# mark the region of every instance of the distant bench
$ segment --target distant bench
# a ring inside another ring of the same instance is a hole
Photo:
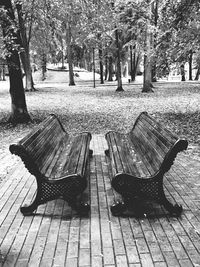
[[[182,207],[177,204],[173,205],[166,198],[163,187],[163,176],[170,168],[178,152],[187,149],[188,143],[186,140],[180,140],[176,135],[172,133],[145,112],[142,112],[137,118],[132,130],[127,134],[121,134],[118,132],[111,131],[106,134],[106,138],[108,145],[108,150],[105,151],[106,155],[110,157],[113,175],[112,182],[112,187],[121,195],[123,200],[113,204],[111,207],[111,211],[113,215],[120,215],[129,207],[134,204],[134,201],[139,204],[141,200],[153,200],[161,204],[172,214],[180,215],[182,211]]]
[[[63,127],[61,123],[56,116],[52,114],[41,123],[20,141],[16,144],[9,145],[11,153],[15,154],[21,157],[21,158],[29,172],[36,177],[37,183],[37,192],[34,201],[28,206],[24,206],[20,208],[21,212],[25,215],[29,215],[35,211],[39,205],[55,199],[62,198],[67,201],[70,206],[81,213],[87,213],[91,207],[86,203],[77,203],[77,196],[83,192],[87,186],[86,172],[88,157],[92,156],[92,152],[89,148],[91,138],[91,134],[87,132],[82,133],[74,137],[70,137]]]

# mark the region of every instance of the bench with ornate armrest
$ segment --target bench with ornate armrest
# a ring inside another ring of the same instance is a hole
[[[25,215],[33,213],[39,205],[55,199],[62,198],[67,201],[70,206],[78,211],[78,212],[83,213],[89,212],[90,206],[86,203],[78,203],[81,201],[77,201],[78,196],[86,189],[87,185],[86,172],[88,157],[92,156],[92,152],[89,148],[91,138],[91,134],[87,132],[80,133],[79,135],[72,137],[66,132],[58,118],[53,114],[52,114],[36,127],[32,131],[16,144],[10,145],[10,152],[19,156],[20,156],[26,167],[31,174],[35,176],[37,183],[37,191],[34,201],[28,206],[24,206],[20,208],[21,212]]]
[[[115,203],[111,206],[111,211],[113,215],[120,215],[135,201],[140,204],[140,200],[152,200],[161,204],[172,214],[180,215],[183,207],[176,204],[174,205],[166,198],[163,187],[163,176],[171,167],[178,152],[187,149],[188,143],[186,140],[179,139],[176,135],[172,133],[145,112],[142,112],[138,117],[130,133],[126,134],[120,134],[119,132],[111,131],[106,134],[106,138],[108,145],[108,150],[105,151],[106,155],[110,157],[113,176],[111,184],[114,189],[122,196],[122,201]]]

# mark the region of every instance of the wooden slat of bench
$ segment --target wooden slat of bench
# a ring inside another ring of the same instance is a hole
[[[41,151],[44,151],[45,142],[47,142],[49,136],[50,135],[48,134],[52,132],[56,137],[55,133],[56,125],[56,118],[53,119],[55,120],[50,122],[52,123],[48,125],[45,125],[45,127],[43,131],[37,134],[37,136],[33,135],[27,142],[23,143],[22,144],[24,148],[28,151],[36,162],[38,166],[42,165],[39,159],[37,161],[37,158],[41,156]]]
[[[148,121],[144,119],[142,119],[142,120],[138,122],[138,124],[142,124],[141,123],[146,126],[146,130],[147,128],[149,132],[150,131],[154,134],[155,138],[154,139],[155,141],[158,140],[163,144],[163,147],[164,151],[173,145],[178,139],[178,138],[177,136],[175,140],[175,138],[174,137],[172,141],[171,137],[166,135],[166,133],[165,131],[165,135],[164,135],[155,128],[153,126],[150,122],[151,121]]]
[[[47,133],[38,141],[37,148],[38,148],[37,150],[33,148],[33,153],[35,153],[33,157],[33,158],[37,164],[41,168],[42,168],[46,161],[46,159],[48,156],[48,155],[52,153],[54,149],[56,144],[60,142],[61,138],[63,138],[63,137],[59,132],[59,131],[55,129],[51,129],[52,135],[49,136],[49,132],[45,132]]]
[[[148,170],[151,175],[155,174],[155,173],[158,169],[156,165],[154,163],[153,165],[149,163],[153,163],[152,158],[152,153],[151,155],[149,151],[146,151],[145,144],[144,145],[145,140],[141,141],[142,140],[138,137],[142,134],[139,132],[135,131],[134,133],[134,137],[132,138],[133,144],[136,150],[140,157],[140,158],[144,165]]]
[[[65,165],[64,172],[66,172],[66,170],[69,174],[73,174],[77,172],[76,171],[78,166],[78,161],[80,156],[81,150],[83,144],[82,143],[82,137],[81,135],[74,137],[70,150],[69,155],[69,159],[66,166]]]
[[[56,127],[56,124],[52,125],[51,125],[44,130],[42,135],[38,136],[38,138],[34,140],[35,141],[31,144],[34,145],[33,149],[35,153],[34,159],[37,161],[39,160],[39,157],[43,157],[46,151],[46,149],[44,149],[44,146],[47,144],[54,144],[59,140],[61,139],[63,135],[59,128]],[[55,143],[54,141],[55,139]]]
[[[54,158],[51,164],[48,169],[48,174],[51,173],[51,177],[59,178],[63,176],[76,174],[80,174],[82,176],[84,175],[86,167],[88,155],[85,153],[89,153],[89,139],[88,135],[84,134],[85,135],[80,135],[74,138],[72,138],[66,142],[64,142],[65,145],[59,153],[59,157],[58,155],[54,156],[58,158],[57,162]]]
[[[175,145],[176,143],[177,145],[180,141],[177,136],[173,135],[173,139],[168,139],[167,140],[167,136],[163,136],[155,129],[151,127],[154,127],[144,120],[141,122],[142,121],[138,121],[138,122],[135,126],[136,129],[141,127],[140,131],[143,132],[146,137],[150,140],[152,148],[153,149],[160,155],[160,161],[162,165],[164,160],[165,159],[170,155],[169,159],[173,160],[174,155],[169,153]],[[185,147],[186,143],[185,145],[185,140],[183,145],[183,141],[179,146],[180,146]],[[164,169],[166,165],[163,165]],[[182,148],[180,147],[181,150],[185,148]],[[168,131],[165,133],[168,134]],[[148,149],[151,150],[151,147]],[[147,147],[146,150],[148,150]],[[176,154],[178,152],[177,150]],[[157,158],[156,161],[158,160]],[[159,168],[160,170],[160,165]],[[146,122],[146,126],[145,124]]]
[[[42,168],[40,168],[41,173],[48,177],[51,172],[51,170],[56,163],[56,158],[58,158],[61,153],[63,148],[62,141],[61,141],[57,143],[54,148],[52,152],[52,154],[51,152],[47,158],[46,156],[46,160],[47,161],[43,162],[43,164]],[[48,169],[48,173],[47,171]]]
[[[161,133],[155,128],[154,128],[152,124],[151,124],[147,121],[143,119],[139,121],[138,122],[137,126],[140,125],[142,126],[140,127],[146,127],[144,128],[148,130],[148,131],[152,133],[152,137],[153,135],[154,137],[155,142],[158,141],[162,143],[163,145],[163,149],[165,150],[169,148],[167,147],[171,147],[174,142],[173,142],[165,136],[161,135],[163,134]]]
[[[150,124],[154,127],[153,128],[157,130],[163,137],[166,136],[168,141],[172,142],[173,143],[177,140],[177,136],[170,131],[166,128],[160,123],[158,122],[154,119],[148,115],[146,114],[142,114],[141,118],[145,119]]]
[[[24,144],[23,145],[23,146],[32,156],[34,160],[39,162],[39,158],[40,158],[42,153],[40,153],[44,151],[45,142],[46,140],[46,144],[49,136],[49,132],[55,133],[54,132],[54,131],[56,128],[55,124],[51,124],[53,125],[48,125],[43,132],[40,133],[35,139],[28,143],[28,145]]]
[[[148,161],[150,159],[151,164],[154,164],[156,169],[158,170],[160,167],[163,161],[166,154],[169,150],[169,149],[163,153],[161,151],[160,146],[162,146],[162,143],[160,142],[153,142],[156,140],[154,140],[151,132],[146,128],[138,124],[135,128],[134,133],[138,132],[136,131],[138,128],[139,135],[137,135],[140,140],[141,138],[140,142],[143,143],[145,152],[146,157],[147,156],[150,155],[147,158]]]
[[[107,139],[110,152],[110,155],[112,163],[111,165],[113,169],[113,173],[115,177],[115,175],[121,173],[125,173],[134,175],[136,177],[143,177],[150,176],[150,174],[148,170],[144,165],[140,158],[136,155],[134,151],[131,151],[130,146],[134,150],[132,143],[128,137],[117,132],[110,132],[106,135],[106,139]],[[119,171],[119,165],[116,164],[120,164],[121,171]],[[114,151],[113,147],[115,147]]]
[[[143,175],[139,177],[145,179],[146,179],[151,177],[155,172],[150,165],[148,160],[147,159],[143,157],[143,150],[141,149],[141,145],[139,141],[135,138],[134,145],[133,143],[134,148],[137,152],[137,155],[139,159],[140,165],[137,167],[142,170],[140,171],[144,174]]]
[[[114,132],[111,134],[111,138],[112,146],[116,147],[116,151],[118,160],[122,163],[121,164],[123,172],[127,173],[130,172],[128,164],[129,163],[124,160],[124,148],[125,150],[124,144],[126,143],[123,143],[123,135],[122,135],[118,133]],[[116,157],[116,154],[112,155],[115,157]],[[118,164],[117,162],[117,158],[116,160],[116,164]]]
[[[40,125],[36,127],[29,133],[23,138],[19,141],[19,144],[26,146],[28,146],[32,141],[34,139],[40,134],[41,134],[42,131],[43,133],[43,129],[47,127],[54,119],[55,121],[55,117],[51,116],[52,117],[49,117],[39,124]]]
[[[113,168],[114,174],[115,176],[118,173],[123,173],[124,171],[124,166],[122,164],[119,154],[118,146],[117,145],[114,138],[114,133],[110,132],[108,136],[108,142],[110,153]]]
[[[163,144],[162,140],[156,138],[155,133],[147,128],[147,125],[143,124],[144,125],[140,125],[139,123],[137,124],[139,125],[135,126],[141,129],[139,130],[143,132],[146,139],[150,140],[152,146],[157,152],[160,156],[160,157],[162,161],[172,146],[172,145],[170,142],[167,147],[166,144],[165,146],[166,142],[164,143]]]
[[[66,169],[67,163],[68,165],[69,157],[69,153],[72,141],[72,138],[67,138],[67,139],[66,143],[63,139],[63,145],[62,143],[60,154],[55,156],[56,159],[57,157],[57,161],[55,158],[54,160],[52,163],[52,164],[48,170],[48,174],[51,179],[58,179],[62,176],[69,175],[69,173],[67,172],[63,173],[63,170]]]
[[[52,139],[51,143],[46,143],[41,145],[43,145],[44,153],[43,152],[39,155],[38,156],[37,160],[35,160],[38,164],[40,168],[40,170],[45,166],[46,162],[50,161],[49,160],[49,156],[50,156],[55,153],[56,153],[55,149],[59,149],[59,146],[57,146],[60,142],[60,140],[56,140],[56,142],[52,142],[54,141]]]
[[[89,144],[90,138],[87,133],[83,133],[82,136],[82,145],[79,157],[77,166],[76,173],[82,175],[80,176],[84,176],[84,175],[86,168],[87,161],[89,154]]]
[[[145,179],[149,177],[150,177],[151,173],[150,174],[149,170],[144,163],[142,159],[138,153],[137,149],[136,151],[136,146],[133,146],[132,140],[131,140],[129,136],[127,136],[127,149],[129,152],[130,153],[130,150],[134,150],[134,152],[136,155],[136,161],[134,161],[133,170],[132,167],[132,157],[133,159],[132,155],[129,161],[130,163],[131,174],[132,172],[134,175],[135,169],[136,169],[138,173],[137,177],[139,177]],[[129,154],[127,154],[127,160],[129,156],[128,156]],[[135,155],[134,158],[135,160]]]
[[[130,173],[130,170],[129,161],[126,161],[126,154],[127,156],[126,151],[127,153],[126,148],[126,143],[124,141],[124,136],[120,134],[115,132],[116,133],[112,133],[113,137],[113,141],[111,142],[115,142],[115,146],[117,147],[119,158],[123,167],[124,172],[126,173]]]
[[[138,165],[138,159],[135,153],[135,151],[131,151],[133,148],[129,146],[131,144],[129,143],[128,145],[128,140],[126,136],[127,135],[123,135],[115,133],[115,138],[116,146],[120,145],[120,149],[117,150],[120,151],[120,156],[122,163],[124,167],[125,173],[131,174],[137,177],[138,176],[144,175],[144,173]]]

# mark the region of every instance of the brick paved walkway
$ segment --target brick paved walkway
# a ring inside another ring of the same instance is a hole
[[[80,217],[68,207],[63,200],[52,201],[45,205],[40,206],[34,216],[23,217],[18,208],[23,203],[29,203],[33,197],[36,187],[34,177],[27,172],[22,163],[17,163],[17,167],[10,170],[0,188],[0,266],[34,266],[41,266],[45,267],[52,266],[83,267],[90,266],[97,267],[101,266],[112,267],[117,266],[144,267],[185,266],[183,267],[200,266],[200,161],[192,160],[186,154],[179,155],[173,167],[165,178],[166,193],[169,199],[183,205],[184,210],[181,218],[169,217],[164,209],[158,206],[148,204],[148,212],[147,217],[137,219],[133,216],[121,217],[112,217],[109,208],[113,201],[113,197],[117,198],[110,185],[110,168],[109,163],[104,155],[106,144],[104,137],[100,135],[93,135],[91,146],[94,151],[94,155],[90,163],[90,172],[88,193],[84,193],[83,197],[91,202],[91,214],[87,217]]]

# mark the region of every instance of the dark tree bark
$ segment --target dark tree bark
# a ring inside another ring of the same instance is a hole
[[[192,68],[193,54],[192,50],[190,50],[189,57],[189,80],[193,80],[192,77]]]
[[[69,86],[74,86],[75,84],[74,77],[73,66],[72,57],[71,44],[69,44],[67,48],[68,59],[69,71]]]
[[[103,54],[101,40],[101,35],[99,32],[97,37],[99,42],[99,59],[100,73],[100,83],[103,84],[104,84],[103,69]]]
[[[185,77],[185,68],[184,64],[181,64],[180,68],[181,76],[181,81],[185,81],[186,80]]]
[[[107,80],[108,74],[108,57],[106,53],[105,60],[105,74],[104,79]]]
[[[108,73],[109,71],[108,75],[109,73],[108,77],[108,81],[113,81],[113,60],[112,56],[109,56],[108,61]]]
[[[116,90],[117,91],[124,91],[123,87],[122,86],[122,82],[121,67],[121,60],[120,51],[119,38],[118,31],[116,28],[115,33],[116,42],[117,52],[117,80],[118,86]]]
[[[133,48],[131,44],[130,47],[130,71],[131,81],[135,81],[134,70],[134,65],[133,52]]]
[[[71,35],[71,28],[69,24],[70,23],[66,23],[68,24],[66,30],[67,35],[66,33],[67,49],[67,54],[69,69],[69,86],[74,86],[75,84],[74,78],[73,65],[72,51],[71,40],[72,36]]]
[[[130,69],[131,69],[130,71],[131,81],[135,81],[136,76],[137,72],[138,65],[139,63],[139,55],[136,54],[135,47],[133,48],[131,45],[130,48]],[[134,53],[133,51],[134,48]]]
[[[152,36],[150,30],[151,25],[150,22],[150,18],[151,14],[149,14],[149,18],[147,19],[146,28],[146,53],[144,57],[144,74],[143,85],[142,92],[153,92],[152,87],[153,87],[151,81],[152,83],[152,63],[150,55],[152,55],[151,54]]]
[[[157,27],[158,23],[158,19],[159,15],[158,14],[158,0],[157,0],[153,2],[152,2],[151,6],[152,16],[153,14],[153,19],[155,27]],[[152,60],[152,82],[157,82],[156,73],[157,75],[157,69],[156,62],[157,60],[155,55]],[[156,49],[157,41],[157,33],[155,33],[157,32],[153,33],[152,37],[153,45],[154,49]]]
[[[26,77],[26,86],[25,90],[28,91],[35,91],[32,74],[31,64],[30,61],[29,46],[29,42],[27,36],[24,19],[22,13],[22,5],[19,1],[16,5],[17,9],[19,25],[20,31],[21,43],[24,49],[20,54],[23,67]]]
[[[151,76],[152,78],[151,77],[152,81],[153,82],[157,82],[156,73],[156,64],[153,63],[151,71],[152,72]]]
[[[103,60],[102,62],[103,54],[101,47],[99,50],[99,57],[100,71],[100,83],[103,84],[104,84],[103,69]]]
[[[46,78],[47,66],[47,62],[46,55],[44,52],[42,55],[42,63],[41,61],[42,67],[42,80],[43,82]]]
[[[31,120],[29,115],[27,109],[24,90],[23,86],[22,75],[19,57],[17,49],[13,49],[13,45],[10,44],[9,40],[12,40],[13,43],[18,46],[20,45],[20,40],[19,33],[13,29],[14,21],[15,19],[13,10],[11,0],[0,0],[0,7],[4,7],[6,13],[1,20],[1,24],[3,31],[3,35],[8,53],[6,58],[7,60],[9,74],[10,84],[11,106],[11,114],[9,120],[10,122],[15,123],[27,122]]]
[[[200,72],[200,67],[199,65],[196,73],[195,80],[199,80]]]
[[[144,76],[143,87],[142,92],[153,92],[152,86],[153,88],[153,86],[151,82],[152,80],[151,73],[152,75],[151,70],[151,63],[146,55],[145,57],[144,55]]]
[[[3,81],[6,81],[6,77],[4,76],[6,76],[6,72],[5,68],[6,68],[5,64],[3,64],[2,77],[3,75]]]

